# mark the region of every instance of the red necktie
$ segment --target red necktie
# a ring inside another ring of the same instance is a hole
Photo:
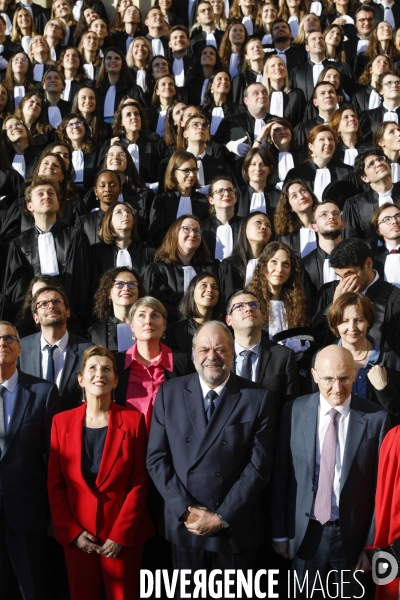
[[[399,250],[397,249],[393,249],[388,253],[391,254],[398,254],[399,252]]]

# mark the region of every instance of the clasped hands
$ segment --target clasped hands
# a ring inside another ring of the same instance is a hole
[[[222,528],[222,524],[221,520],[216,513],[214,513],[205,507],[201,506],[189,506],[187,510],[183,516],[184,524],[188,531],[195,535],[208,536],[212,535]]]
[[[123,546],[109,539],[108,538],[102,546],[96,543],[97,539],[94,535],[86,531],[84,531],[75,539],[74,543],[78,548],[87,553],[96,553],[104,556],[108,558],[116,558],[120,551]]]

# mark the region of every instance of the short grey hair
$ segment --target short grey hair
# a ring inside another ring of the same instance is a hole
[[[11,327],[14,331],[17,339],[18,344],[21,345],[20,342],[20,337],[18,332],[15,326],[11,323],[5,320],[0,320],[0,326],[2,325]]]
[[[227,336],[229,341],[229,344],[232,350],[234,350],[234,339],[232,334],[230,330],[226,324],[220,321],[216,320],[210,320],[200,326],[195,333],[193,337],[192,346],[193,350],[195,348],[197,337],[201,331],[205,326],[216,326],[222,329]]]

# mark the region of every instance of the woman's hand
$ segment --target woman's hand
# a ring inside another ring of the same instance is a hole
[[[86,531],[84,531],[75,539],[74,543],[78,548],[87,553],[98,552],[100,547],[96,542],[95,544],[97,538],[93,535]]]
[[[387,372],[385,368],[379,365],[374,365],[369,371],[367,375],[373,387],[378,391],[386,387],[388,381]]]
[[[332,25],[338,25],[342,26],[346,25],[347,21],[343,18],[341,17],[337,17],[332,23]]]
[[[107,539],[103,546],[97,550],[98,554],[104,555],[108,558],[116,558],[123,546],[109,539]]]

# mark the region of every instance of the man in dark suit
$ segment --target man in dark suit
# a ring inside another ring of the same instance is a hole
[[[17,579],[22,598],[26,600],[45,600],[49,598],[47,587],[48,573],[46,555],[46,531],[50,517],[47,498],[46,471],[43,455],[48,452],[52,416],[59,410],[59,394],[55,385],[24,373],[17,369],[17,360],[21,349],[19,336],[14,326],[5,321],[0,321],[0,585],[2,598],[9,600],[13,598],[13,576]]]
[[[318,79],[319,75],[326,66],[334,64],[329,62],[326,58],[326,46],[324,38],[321,32],[315,31],[310,33],[307,39],[306,50],[309,54],[309,60],[296,67],[289,73],[290,86],[302,89],[307,100],[311,99],[316,84]]]
[[[43,287],[35,294],[32,300],[32,312],[34,321],[40,328],[40,332],[26,337],[21,340],[20,368],[25,372],[52,382],[56,383],[60,392],[61,402],[61,411],[77,407],[81,402],[81,395],[77,379],[84,351],[93,344],[85,339],[77,336],[67,330],[67,320],[70,315],[68,297],[62,290],[51,287]]]
[[[198,374],[178,378],[162,384],[155,402],[148,449],[147,464],[149,472],[165,503],[162,533],[172,543],[174,568],[179,569],[228,569],[254,569],[257,550],[264,536],[260,522],[263,512],[259,497],[270,476],[270,463],[272,459],[275,433],[272,400],[268,391],[256,384],[235,375],[231,371],[234,355],[233,337],[222,322],[210,321],[197,330],[193,340],[194,363]]]
[[[269,340],[267,333],[262,332],[263,320],[258,298],[252,293],[241,290],[233,294],[229,300],[226,309],[227,313],[226,322],[234,330],[235,348],[235,358],[232,371],[241,376],[262,385],[273,392],[278,418],[280,418],[285,402],[292,400],[298,396],[300,388],[296,362],[294,352]]]
[[[318,355],[312,373],[320,392],[303,396],[285,405],[281,426],[274,470],[272,515],[274,548],[280,555],[293,559],[293,565],[301,585],[306,575],[310,586],[318,574],[324,588],[326,588],[328,571],[332,581],[340,582],[340,571],[370,570],[370,565],[362,549],[374,540],[373,516],[379,446],[390,426],[387,413],[374,403],[351,393],[355,375],[354,359],[349,351],[337,345],[325,347]],[[362,588],[352,574],[348,573],[342,588],[342,597],[356,597],[362,594]],[[310,597],[304,589],[302,593],[292,597]],[[317,593],[314,597],[325,597]]]
[[[391,69],[386,72],[381,74],[376,85],[376,90],[382,97],[382,104],[378,107],[370,110],[366,110],[360,117],[360,128],[363,133],[364,141],[370,141],[378,126],[384,121],[389,121],[400,122],[400,77],[397,69]]]
[[[371,220],[371,228],[375,231],[376,237],[372,243],[372,252],[374,263],[381,277],[400,288],[400,204],[385,203],[376,210]]]

